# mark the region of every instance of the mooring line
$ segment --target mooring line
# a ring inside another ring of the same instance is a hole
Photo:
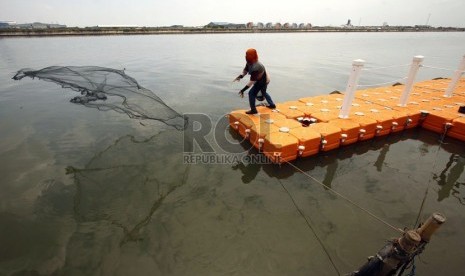
[[[404,230],[394,226],[377,216],[373,213],[366,209],[360,206],[359,205],[335,190],[322,183],[318,180],[312,176],[288,161],[283,161],[293,167],[296,170],[300,172],[320,185],[326,189],[327,189],[332,192],[336,195],[345,200],[354,206],[365,212],[375,219],[396,231],[404,234]]]
[[[418,214],[414,225],[413,228],[419,227],[419,221],[423,211],[424,205],[426,201],[430,186],[431,182],[434,177],[434,172],[436,168],[438,158],[440,150],[441,150],[444,138],[445,138],[445,132],[442,136],[441,134],[441,140],[439,140],[438,149],[437,147],[436,153],[434,159],[433,165],[431,171],[431,177],[428,181],[425,193],[420,206],[419,212]]]
[[[416,220],[412,228],[413,229],[420,226],[418,224],[423,211],[424,205],[426,201],[427,196],[429,191],[429,181],[426,189],[423,198],[418,212]]]
[[[297,204],[294,198],[289,191],[282,182],[278,179],[278,181],[289,196],[295,207],[299,213],[304,219],[308,227],[312,232],[323,249],[328,258],[338,275],[342,275],[341,274],[328,251],[322,240],[320,239],[315,230],[311,225],[307,218]]]

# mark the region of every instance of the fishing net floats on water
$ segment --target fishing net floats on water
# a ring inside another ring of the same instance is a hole
[[[109,68],[94,66],[51,66],[39,70],[35,70],[26,68],[18,71],[13,78],[15,80],[20,80],[25,77],[37,78],[43,80],[56,83],[64,88],[69,88],[81,94],[69,100],[73,103],[81,104],[87,107],[95,108],[102,111],[107,111],[111,110],[125,114],[132,119],[147,120],[155,120],[183,131],[187,125],[187,119],[167,105],[157,96],[151,91],[139,85],[135,79],[125,74],[124,70],[120,70]]]

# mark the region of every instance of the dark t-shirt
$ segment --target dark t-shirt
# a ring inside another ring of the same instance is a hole
[[[258,62],[256,62],[252,64],[246,64],[244,70],[248,72],[251,75],[250,80],[252,81],[256,81],[258,85],[262,85],[266,84],[266,72],[265,68],[263,64],[257,61]]]

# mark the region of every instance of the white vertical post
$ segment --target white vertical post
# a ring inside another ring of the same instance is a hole
[[[404,90],[400,98],[399,106],[406,106],[406,104],[412,89],[416,75],[418,71],[422,61],[424,60],[424,56],[414,56],[413,59],[410,69],[409,73]]]
[[[356,88],[359,80],[361,71],[364,65],[365,61],[360,59],[358,59],[353,61],[352,66],[351,74],[347,85],[343,102],[339,116],[339,118],[348,118],[351,106],[355,93]]]
[[[451,97],[460,78],[463,73],[464,73],[465,69],[465,55],[464,55],[460,64],[459,65],[458,69],[456,70],[452,79],[448,86],[444,95],[444,97]]]

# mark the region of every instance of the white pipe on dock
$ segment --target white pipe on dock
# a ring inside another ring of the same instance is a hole
[[[346,89],[344,98],[343,102],[339,116],[339,118],[348,118],[351,106],[355,93],[356,88],[359,80],[361,71],[364,65],[365,61],[360,59],[358,59],[353,61],[352,65],[352,69]]]
[[[424,59],[424,56],[418,55],[419,56],[414,56],[413,59],[410,69],[406,84],[403,92],[400,99],[399,106],[401,106],[405,107],[413,86],[416,75],[421,65],[421,63]]]
[[[451,80],[445,92],[444,97],[452,97],[453,91],[454,91],[459,80],[462,74],[464,73],[465,69],[465,54],[462,58],[462,60],[459,65],[458,69],[455,71],[454,75]]]

